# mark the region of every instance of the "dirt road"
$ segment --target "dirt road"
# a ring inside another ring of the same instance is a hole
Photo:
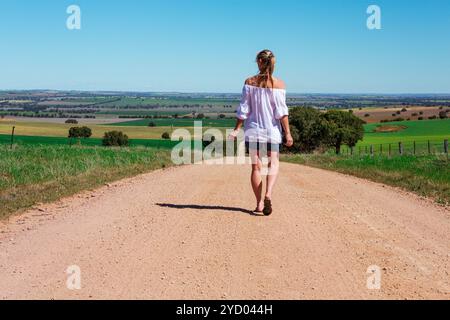
[[[77,299],[81,298],[94,299],[275,299],[360,298],[365,299],[450,298],[450,212],[412,194],[360,179],[322,170],[283,163],[274,201],[274,215],[269,217],[254,216],[245,210],[254,208],[253,197],[248,184],[249,170],[248,166],[190,166],[167,169],[126,180],[31,210],[0,225],[0,298]],[[79,266],[81,273],[81,290],[67,289],[67,267]],[[379,266],[381,273],[381,290],[367,289],[368,266]]]

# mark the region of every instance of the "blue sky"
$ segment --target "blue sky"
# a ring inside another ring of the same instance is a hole
[[[450,1],[446,0],[307,0],[127,0],[108,1],[104,0],[39,0],[1,0],[0,5],[0,89],[48,89],[225,92],[239,92],[245,78],[256,73],[255,54],[261,49],[268,48],[274,51],[278,60],[276,75],[286,81],[289,92],[304,93],[450,93]],[[66,28],[67,7],[72,4],[80,5],[82,30],[71,31]],[[380,5],[382,15],[382,30],[368,30],[366,8],[372,4]]]

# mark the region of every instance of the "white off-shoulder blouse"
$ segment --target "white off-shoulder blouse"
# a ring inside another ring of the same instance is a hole
[[[263,88],[249,85],[245,85],[243,89],[242,98],[239,106],[237,109],[237,119],[245,120],[245,124],[244,128],[246,141],[278,144],[282,144],[282,126],[279,120],[290,113],[286,104],[286,89],[281,89]]]

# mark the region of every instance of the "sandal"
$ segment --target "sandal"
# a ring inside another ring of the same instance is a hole
[[[266,216],[268,216],[272,214],[272,207],[271,200],[269,199],[265,199],[264,201],[264,205],[263,214]]]

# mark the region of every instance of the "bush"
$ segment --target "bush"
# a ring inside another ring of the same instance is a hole
[[[418,116],[418,114],[416,113],[412,113],[413,118],[414,117]]]
[[[404,108],[400,111],[402,112],[406,112],[409,111],[405,108]]]
[[[435,115],[431,116],[429,116],[428,119],[431,120],[437,119],[437,116]]]
[[[418,117],[418,120],[423,120],[425,118],[422,117]]]
[[[444,111],[440,111],[439,113],[439,117],[440,119],[444,119],[448,118],[447,113]]]
[[[404,121],[404,119],[400,117],[397,118],[392,121],[399,122]]]
[[[129,139],[127,135],[120,131],[112,131],[108,132],[105,132],[102,142],[103,146],[109,146],[107,147],[114,146],[128,146],[129,142]]]
[[[68,137],[71,138],[88,138],[92,136],[92,130],[89,128],[85,126],[81,127],[73,127],[69,129],[69,133]]]
[[[156,127],[156,126],[155,122],[151,121],[150,123],[149,121],[148,127]]]
[[[365,117],[370,117],[370,113],[369,115],[368,113],[363,116]]]
[[[422,111],[420,111],[419,114],[422,115],[425,113]]]
[[[74,119],[69,119],[64,122],[67,124],[78,124],[78,121]]]
[[[164,132],[162,135],[162,139],[168,140],[169,138],[170,140],[170,134],[168,132]]]

